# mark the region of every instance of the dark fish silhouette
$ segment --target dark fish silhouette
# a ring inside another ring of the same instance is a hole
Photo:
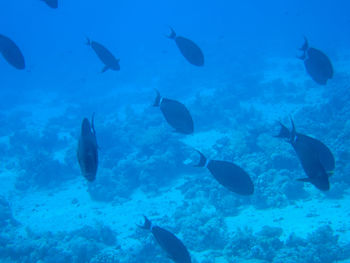
[[[55,9],[58,8],[58,0],[41,0],[44,2],[50,7]]]
[[[199,47],[198,45],[197,45],[192,41],[191,40],[181,36],[176,36],[176,34],[174,30],[170,27],[171,31],[171,34],[167,37],[174,40],[181,53],[186,59],[188,62],[196,66],[203,66],[204,64],[204,57],[203,53]]]
[[[144,218],[145,220],[144,225],[139,225],[140,228],[146,229],[151,231],[155,238],[158,243],[161,247],[166,253],[168,257],[177,263],[191,263],[190,255],[188,251],[184,245],[175,235],[168,231],[158,226],[154,226],[148,218],[145,215]]]
[[[305,38],[304,45],[299,49],[304,52],[299,58],[304,61],[304,64],[307,72],[315,82],[321,85],[326,85],[328,80],[333,77],[333,68],[330,59],[323,52],[319,50],[309,46],[307,39]]]
[[[91,182],[95,180],[98,166],[98,147],[96,138],[96,134],[94,126],[94,115],[92,116],[91,125],[87,118],[84,118],[82,124],[77,153],[78,160],[81,170],[82,174],[87,180]]]
[[[25,64],[24,57],[22,53],[16,44],[9,38],[5,36],[0,34],[0,52],[6,61],[15,68],[20,70],[25,69]]]
[[[322,191],[326,191],[330,189],[329,178],[333,173],[335,168],[335,160],[333,155],[328,147],[318,140],[310,137],[306,135],[302,134],[296,132],[293,120],[291,118],[292,127],[292,131],[289,131],[287,127],[280,123],[281,127],[280,133],[275,137],[285,138],[293,147],[298,157],[305,172],[308,177],[304,178],[298,179],[298,181],[309,182]]]
[[[112,53],[102,45],[94,41],[89,41],[91,40],[87,39],[87,45],[91,46],[99,58],[104,64],[105,65],[103,69],[102,68],[102,73],[108,70],[109,69],[113,70],[118,71],[120,70],[119,59],[116,59]]]
[[[177,101],[161,97],[159,92],[156,89],[157,95],[153,106],[159,106],[161,111],[169,125],[173,127],[177,132],[185,134],[189,134],[193,133],[193,121],[189,111],[185,106],[185,105]]]
[[[204,167],[208,168],[210,172],[219,183],[229,190],[238,194],[243,195],[252,195],[254,192],[254,186],[252,181],[250,177],[242,168],[238,166],[233,163],[225,161],[213,160],[206,159],[206,158],[200,151],[196,151],[200,154],[200,162],[195,166],[200,167]]]

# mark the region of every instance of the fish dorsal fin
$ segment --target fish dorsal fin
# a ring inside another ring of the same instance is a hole
[[[106,64],[106,67],[105,65],[101,72],[102,73],[106,72],[109,68]]]
[[[169,27],[171,31],[170,35],[168,36],[167,37],[171,39],[175,39],[176,38],[176,34],[173,28],[169,26]]]
[[[144,229],[151,230],[152,232],[153,227],[154,227],[151,221],[144,215],[143,218],[144,216],[144,223],[143,225],[137,224],[136,225],[141,228]]]
[[[156,89],[155,88],[156,95],[155,102],[154,100],[153,106],[156,107],[160,106],[161,103],[163,99],[160,94],[158,90]]]
[[[86,45],[91,46],[91,41],[89,37],[86,37]]]
[[[289,141],[290,136],[290,132],[288,128],[280,122],[278,122],[280,126],[280,130],[278,134],[276,135],[274,135],[274,137],[279,138],[288,139]]]
[[[196,150],[199,154],[200,155],[200,159],[197,165],[193,165],[196,167],[207,167],[207,166],[209,162],[205,156],[198,150]]]
[[[91,119],[91,129],[93,134],[96,135],[95,127],[94,124],[94,120],[95,112],[93,112]]]
[[[299,59],[304,61],[305,59],[306,61],[306,53],[305,50],[301,56],[297,56],[298,59],[299,57]]]
[[[307,51],[309,47],[308,41],[306,37],[304,35],[304,43],[302,47],[298,49],[300,49],[302,51]]]

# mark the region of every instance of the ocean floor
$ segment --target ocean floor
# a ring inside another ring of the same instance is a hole
[[[128,237],[132,236],[137,228],[137,224],[142,223],[143,215],[147,215],[154,218],[158,215],[166,215],[171,216],[183,199],[179,191],[172,187],[168,187],[160,190],[161,195],[154,196],[150,196],[140,191],[136,191],[132,196],[129,201],[109,203],[97,202],[92,200],[86,189],[86,182],[82,179],[73,181],[54,190],[50,191],[37,191],[21,196],[14,197],[11,201],[11,205],[13,209],[14,218],[20,222],[25,227],[29,227],[34,231],[39,233],[48,231],[55,233],[62,231],[70,232],[78,229],[85,225],[89,225],[93,226],[96,224],[108,225],[110,228],[118,233],[118,242],[125,248],[134,245]]]
[[[54,233],[62,231],[72,231],[78,229],[83,225],[93,225],[100,223],[109,226],[118,233],[118,239],[122,247],[126,248],[133,246],[132,237],[137,228],[136,224],[142,223],[142,215],[147,215],[154,219],[165,216],[172,218],[177,208],[181,206],[185,198],[178,189],[186,183],[185,179],[180,179],[174,182],[174,185],[161,188],[158,195],[149,195],[140,190],[135,192],[128,201],[121,203],[103,203],[92,200],[87,192],[85,182],[79,179],[51,191],[37,191],[20,196],[13,196],[10,201],[13,211],[14,218],[20,222],[23,227],[29,227],[37,233],[50,231]],[[233,234],[239,228],[243,229],[249,227],[255,232],[259,232],[265,226],[280,227],[284,230],[281,239],[286,239],[293,233],[297,236],[305,238],[320,226],[325,225],[331,226],[340,237],[340,241],[350,242],[350,223],[347,219],[350,214],[350,208],[348,204],[349,192],[342,199],[336,200],[323,198],[318,195],[313,198],[297,201],[292,205],[281,208],[274,208],[259,210],[249,206],[241,210],[237,216],[224,218],[228,232]]]

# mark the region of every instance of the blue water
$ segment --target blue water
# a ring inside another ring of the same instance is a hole
[[[0,262],[92,262],[171,262],[150,232],[137,228],[145,214],[154,223],[174,233],[186,246],[193,262],[267,262],[280,263],[350,262],[349,185],[350,158],[349,95],[350,44],[348,1],[299,1],[205,1],[118,1],[114,0],[80,1],[59,0],[57,9],[52,9],[41,0],[13,1],[0,1],[0,34],[11,38],[24,54],[26,70],[17,70],[0,57],[1,108],[0,153]],[[330,191],[324,192],[310,184],[296,181],[306,176],[291,145],[274,137],[278,132],[280,121],[289,127],[289,117],[293,117],[297,131],[318,139],[330,148],[336,160],[336,169],[330,179]],[[191,167],[199,159],[194,149],[202,151],[208,158],[233,162],[243,168],[251,177],[256,190],[252,196],[240,196],[229,191],[217,182],[207,169]],[[99,167],[95,181],[89,184],[81,174],[76,155],[81,123],[84,117],[90,118],[94,112],[99,156]],[[159,108],[151,107],[156,95],[154,89],[159,90],[162,96],[183,102],[191,113],[194,123],[194,133],[190,135],[177,134],[166,122]],[[315,83],[307,73],[302,60],[296,59],[305,35],[312,47],[322,50],[331,60],[335,74],[324,87]],[[170,25],[178,34],[195,42],[204,53],[205,63],[203,67],[192,66],[181,54],[174,41],[164,37],[170,34]],[[104,65],[86,43],[87,37],[102,44],[120,61],[120,71],[101,72]]]

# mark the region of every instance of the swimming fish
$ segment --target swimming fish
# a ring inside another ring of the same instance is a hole
[[[91,46],[99,58],[105,65],[103,69],[102,68],[102,73],[108,70],[109,69],[113,70],[118,71],[120,70],[120,66],[119,63],[120,59],[116,59],[112,53],[106,48],[102,45],[94,41],[90,41],[90,39],[87,39],[87,45]]]
[[[236,193],[240,195],[252,195],[254,192],[254,185],[250,177],[242,168],[238,166],[233,163],[225,161],[215,160],[206,159],[206,158],[201,152],[197,150],[200,155],[200,160],[196,167],[204,167],[208,168],[210,172],[219,183],[229,190]]]
[[[304,64],[307,72],[315,82],[321,85],[326,85],[328,80],[333,77],[333,67],[331,62],[327,55],[321,51],[309,46],[306,36],[305,41],[303,45],[300,49],[303,53],[299,58],[304,61]]]
[[[181,36],[176,36],[176,33],[170,26],[171,34],[167,37],[174,40],[181,53],[186,59],[187,61],[193,65],[198,66],[203,66],[204,64],[204,57],[203,53],[197,44],[196,44],[191,40]]]
[[[158,226],[152,225],[151,221],[145,216],[144,217],[145,220],[144,225],[139,225],[140,228],[150,230],[158,243],[161,247],[166,253],[168,257],[177,263],[191,263],[190,255],[187,249],[184,245],[181,240],[180,240],[172,233]]]
[[[169,125],[173,127],[177,133],[189,134],[193,133],[194,127],[192,118],[188,110],[185,105],[177,101],[161,97],[159,91],[156,90],[157,95],[153,106],[157,107],[159,105],[160,109]]]
[[[16,44],[9,38],[5,36],[0,34],[0,52],[6,61],[15,68],[20,70],[25,69],[25,62],[24,57],[22,53]]]
[[[87,118],[84,118],[82,123],[81,132],[78,145],[77,155],[82,174],[87,180],[91,182],[95,180],[98,166],[98,147],[96,138],[96,134],[94,126],[94,115],[92,116],[91,125]]]
[[[55,9],[58,8],[58,0],[41,0],[44,2],[50,7]]]
[[[333,155],[329,148],[324,144],[318,140],[303,134],[296,132],[295,126],[293,121],[291,118],[292,128],[292,132],[280,122],[281,128],[280,133],[275,137],[283,138],[287,140],[293,147],[296,153],[307,176],[307,178],[298,179],[298,181],[309,182],[322,191],[326,191],[330,189],[329,178],[333,173],[335,168],[335,160]]]

